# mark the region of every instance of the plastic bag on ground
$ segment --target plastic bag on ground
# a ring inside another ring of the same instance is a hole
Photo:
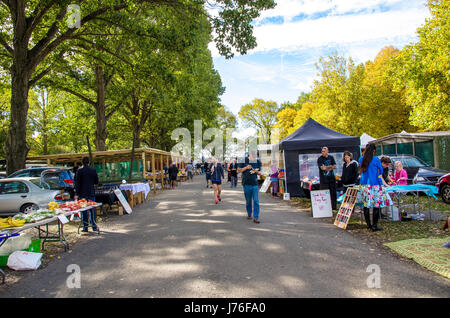
[[[11,254],[8,259],[7,266],[14,270],[35,270],[39,268],[41,264],[42,253],[38,253],[22,251],[16,251]]]
[[[24,249],[28,249],[28,248],[31,243],[32,239],[30,235],[26,234],[21,234],[20,236],[8,238],[6,242],[0,247],[0,255],[7,255],[12,253],[16,251],[19,251]]]

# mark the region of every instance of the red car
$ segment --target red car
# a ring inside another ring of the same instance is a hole
[[[450,204],[450,173],[441,177],[436,185],[439,189],[439,193],[445,203]]]

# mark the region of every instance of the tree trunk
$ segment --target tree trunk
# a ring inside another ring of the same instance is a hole
[[[7,173],[10,174],[18,170],[25,168],[26,159],[29,149],[26,139],[28,104],[29,81],[34,70],[34,67],[28,65],[28,43],[24,40],[26,31],[27,24],[25,14],[25,5],[24,1],[11,1],[11,11],[14,28],[13,49],[13,63],[11,69],[11,86],[10,125],[4,150],[5,150],[7,165]]]
[[[141,130],[142,130],[140,126],[137,125],[132,128],[134,128],[133,137],[134,135],[133,142],[133,147],[136,148],[140,148],[141,143],[141,139],[140,134],[141,136]]]
[[[97,91],[96,119],[96,132],[95,145],[97,151],[106,151],[106,143],[107,133],[106,126],[107,120],[106,116],[105,93],[105,83],[103,70],[101,66],[96,66]]]
[[[49,108],[48,101],[48,91],[47,91],[43,89],[41,92],[42,104],[42,114],[43,118],[42,122],[42,128],[43,148],[43,155],[47,155],[48,153],[48,106]]]
[[[11,77],[12,75],[12,81],[10,119],[10,125],[5,146],[5,150],[7,165],[7,173],[8,175],[18,170],[25,168],[26,158],[30,148],[26,141],[28,104],[29,78],[29,73],[24,69],[23,65],[16,65],[22,63],[15,63],[12,68]]]

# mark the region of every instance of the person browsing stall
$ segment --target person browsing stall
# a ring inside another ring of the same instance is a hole
[[[341,178],[343,186],[345,190],[344,192],[346,192],[347,188],[352,187],[356,185],[359,174],[358,169],[359,165],[357,161],[353,160],[353,155],[350,151],[345,151],[343,157],[344,160],[342,172],[342,178]]]
[[[95,190],[94,185],[99,183],[98,175],[95,169],[89,166],[90,162],[89,156],[82,159],[83,167],[78,169],[75,177],[75,191],[76,193],[74,197],[75,200],[82,199],[88,200],[95,201]],[[96,223],[96,213],[95,208],[93,208],[82,212],[82,216],[83,228],[82,232],[88,232],[89,220],[90,220],[92,227],[93,231],[100,231]]]
[[[367,144],[364,154],[359,160],[361,177],[360,182],[362,186],[362,199],[364,206],[363,210],[367,226],[367,228],[373,231],[383,230],[377,226],[380,216],[381,208],[389,206],[393,204],[391,199],[385,188],[383,187],[382,176],[383,168],[380,159],[375,155],[376,149],[375,145],[371,144]],[[370,218],[370,208],[373,208],[372,224]]]
[[[407,185],[407,182],[408,178],[407,173],[405,169],[403,169],[402,162],[400,161],[396,161],[395,164],[395,172],[393,180],[398,185]]]
[[[382,179],[383,183],[384,186],[388,186],[394,184],[394,182],[391,178],[389,174],[389,167],[392,166],[392,162],[390,158],[387,156],[382,156],[380,159],[383,169]]]

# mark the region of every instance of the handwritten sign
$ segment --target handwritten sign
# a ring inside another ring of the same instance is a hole
[[[69,220],[64,214],[60,214],[59,216],[58,214],[58,218],[62,224],[65,224],[69,222]]]
[[[119,200],[121,204],[127,213],[130,214],[132,213],[132,210],[126,199],[123,195],[120,189],[115,189],[114,192]]]
[[[261,187],[259,192],[266,193],[270,185],[270,179],[269,175],[267,175],[264,182]]]
[[[332,211],[330,195],[330,191],[328,190],[320,190],[318,191],[311,191],[311,197],[313,217],[315,218],[328,217],[332,217]]]

